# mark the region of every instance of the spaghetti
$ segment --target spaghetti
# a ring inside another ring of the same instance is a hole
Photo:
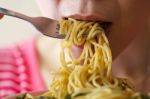
[[[62,65],[58,71],[54,75],[50,89],[50,91],[42,95],[56,99],[130,99],[133,97],[139,96],[139,94],[135,93],[134,89],[131,85],[126,79],[118,78],[113,76],[111,71],[112,59],[111,51],[109,45],[109,43],[106,37],[103,29],[100,23],[94,22],[79,21],[72,19],[62,19],[60,22],[60,33],[61,33],[67,36],[66,37],[62,44],[62,49],[60,58]],[[73,45],[79,46],[83,46],[83,49],[81,54],[78,58],[74,58],[71,52],[71,49]],[[68,56],[70,57],[67,61],[66,57]]]

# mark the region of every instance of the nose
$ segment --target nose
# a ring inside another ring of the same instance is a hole
[[[74,6],[79,14],[86,14],[88,12],[89,6],[89,1],[92,1],[90,0],[77,0],[76,3],[75,5],[74,3]],[[78,6],[77,7],[77,5],[78,5]]]
[[[60,15],[63,17],[69,17],[71,16],[72,18],[84,20],[106,20],[110,21],[114,19],[115,18],[117,18],[114,16],[117,16],[119,10],[118,9],[118,0],[61,0],[60,5],[59,3],[59,7]]]
[[[95,0],[62,0],[61,5],[60,3],[61,7],[60,5],[60,11],[64,13],[65,11],[66,13],[64,14],[68,14],[72,12],[77,14],[84,15],[89,13],[93,11],[93,7],[94,3]]]

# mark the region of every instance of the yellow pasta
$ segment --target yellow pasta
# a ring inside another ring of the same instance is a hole
[[[93,97],[93,99],[101,99],[99,98],[108,99],[114,98],[114,99],[118,98],[122,99],[126,99],[126,97],[131,97],[133,91],[129,85],[125,85],[123,90],[120,80],[112,76],[111,71],[112,59],[111,50],[110,50],[108,41],[104,33],[104,31],[101,27],[99,23],[91,22],[79,21],[72,19],[68,19],[70,20],[61,20],[60,23],[60,33],[65,34],[67,38],[63,41],[62,45],[61,60],[62,66],[58,72],[58,76],[53,81],[49,92],[44,95],[48,95],[61,99],[65,98],[68,93],[74,99],[92,99],[89,97]],[[68,63],[65,59],[65,50],[68,49],[70,50],[73,45],[74,45],[78,46],[83,45],[83,50],[79,58],[75,59],[71,58],[74,56],[70,55],[71,59]],[[84,94],[82,97],[82,95],[77,97],[78,94]]]
[[[60,33],[61,33],[67,36],[66,37],[62,44],[62,49],[61,53],[60,58],[62,65],[54,77],[49,91],[42,95],[45,96],[50,97],[56,99],[131,99],[136,96],[140,96],[134,90],[134,89],[130,83],[125,79],[114,77],[111,70],[112,60],[111,49],[110,51],[109,43],[103,29],[99,23],[95,22],[78,21],[73,19],[62,19],[60,22]],[[75,45],[78,46],[83,46],[83,50],[81,54],[77,59],[73,58],[71,51],[71,47]],[[66,56],[65,50],[67,50],[70,57],[69,61],[67,61],[65,56]],[[141,99],[143,98],[138,98]]]

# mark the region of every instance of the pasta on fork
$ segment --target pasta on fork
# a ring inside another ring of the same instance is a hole
[[[60,22],[60,33],[66,35],[66,37],[61,46],[62,48],[61,55],[60,53],[60,58],[62,65],[60,68],[54,75],[51,86],[49,91],[40,96],[43,97],[50,97],[46,99],[145,99],[139,93],[135,91],[133,86],[132,85],[128,80],[121,78],[116,77],[112,75],[112,57],[111,50],[109,46],[109,42],[105,34],[105,32],[100,23],[96,22],[79,21],[74,19],[62,19]],[[71,47],[74,45],[79,46],[83,46],[83,49],[81,54],[78,58],[74,58],[71,51]],[[66,56],[69,56],[69,60],[66,60]],[[66,55],[66,51],[67,53],[69,55]],[[33,97],[31,98],[35,98],[37,97]]]

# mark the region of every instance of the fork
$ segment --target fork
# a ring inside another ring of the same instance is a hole
[[[45,17],[31,17],[17,12],[10,10],[0,7],[0,14],[6,15],[18,18],[26,21],[30,23],[41,33],[47,36],[60,39],[64,39],[65,37],[65,35],[61,34],[59,34],[58,29],[59,31],[59,26],[58,21]]]

